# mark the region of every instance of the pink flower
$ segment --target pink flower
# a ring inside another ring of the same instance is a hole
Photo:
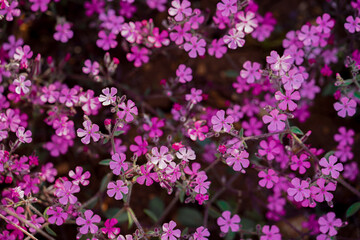
[[[48,9],[48,5],[50,2],[50,0],[28,0],[32,3],[33,3],[31,7],[31,10],[35,12],[39,10],[42,12],[44,12]]]
[[[140,167],[140,171],[142,175],[137,178],[136,181],[138,183],[142,185],[143,185],[145,182],[146,186],[148,186],[152,185],[154,181],[158,182],[158,176],[156,172],[151,172],[152,168],[153,170],[154,165],[150,164],[146,164],[148,165],[143,165]]]
[[[54,223],[59,226],[63,224],[66,220],[68,218],[68,214],[60,207],[55,207],[51,206],[46,212],[46,213],[49,217],[48,219],[49,223],[54,224]]]
[[[304,78],[297,68],[292,68],[288,73],[288,75],[286,75],[282,76],[282,82],[284,85],[285,90],[296,90],[300,88],[304,80]]]
[[[154,36],[148,36],[148,41],[153,44],[153,45],[155,48],[159,48],[163,46],[167,46],[170,44],[170,40],[168,38],[168,32],[165,30],[163,30],[160,34],[159,28],[155,27],[153,30],[152,35]]]
[[[337,229],[336,231],[335,227],[340,227],[342,226],[342,222],[340,218],[336,218],[336,217],[335,213],[331,212],[330,212],[325,215],[319,218],[318,222],[320,226],[320,232],[327,234],[330,236],[335,236],[337,233]]]
[[[89,182],[88,178],[89,179],[91,175],[89,171],[87,171],[83,173],[83,169],[81,166],[77,166],[75,169],[75,173],[73,170],[70,170],[68,174],[70,178],[75,179],[71,181],[74,185],[78,185],[83,184],[81,185],[86,186],[90,183]]]
[[[126,56],[129,61],[134,61],[134,65],[135,67],[139,67],[143,64],[148,62],[149,60],[149,55],[148,57],[149,51],[147,48],[140,48],[137,46],[133,46],[131,49],[131,53],[127,53],[127,55]]]
[[[186,42],[184,45],[184,50],[189,53],[190,58],[196,58],[197,56],[198,55],[203,57],[206,51],[205,49],[206,43],[204,39],[198,39],[198,38],[194,36],[190,38],[189,42]],[[183,0],[185,1],[187,0]]]
[[[307,168],[310,168],[311,165],[309,161],[305,161],[308,160],[308,155],[304,154],[302,154],[301,153],[300,158],[296,155],[293,155],[291,158],[292,163],[290,167],[292,169],[290,170],[296,171],[298,168],[300,174],[304,174],[305,173]]]
[[[147,151],[148,142],[140,136],[136,136],[134,139],[137,145],[130,144],[130,151],[134,152],[138,157],[146,153]]]
[[[24,47],[18,46],[15,51],[14,56],[13,56],[16,61],[20,61],[20,63],[26,65],[27,63],[27,59],[30,59],[33,55],[33,51],[32,53],[31,49],[29,45],[24,45]]]
[[[330,16],[328,13],[325,13],[321,16],[317,17],[316,22],[318,24],[317,28],[318,32],[319,32],[326,33],[324,34],[330,33],[331,29],[334,27],[335,23],[335,22]]]
[[[331,175],[332,178],[336,179],[338,178],[340,174],[339,172],[343,171],[343,165],[340,163],[334,164],[336,163],[338,159],[335,156],[331,155],[328,160],[325,158],[324,157],[320,159],[319,165],[323,167],[322,172],[325,175]]]
[[[315,186],[316,185],[310,187],[311,193],[316,196],[314,196],[314,200],[318,202],[323,202],[325,198],[325,201],[330,202],[333,198],[333,194],[332,194],[328,191],[334,191],[336,190],[336,186],[334,183],[330,182],[325,186],[326,179],[320,178],[316,181],[316,183],[318,186],[319,187]]]
[[[107,234],[107,237],[111,239],[117,238],[116,237],[120,232],[120,228],[116,227],[114,227],[118,222],[118,220],[114,218],[110,218],[112,219],[107,219],[104,224],[105,227],[103,228],[101,228],[101,230],[104,235]]]
[[[193,35],[189,32],[191,29],[190,23],[185,23],[183,26],[179,25],[177,25],[172,29],[177,32],[171,32],[169,36],[170,36],[170,39],[175,42],[175,44],[179,45],[183,44],[184,41],[189,41],[192,36]]]
[[[246,70],[241,70],[240,72],[240,76],[245,79],[246,79],[247,83],[254,83],[256,79],[257,80],[261,79],[261,74],[259,71],[261,65],[255,61],[252,65],[250,61],[246,61],[243,65],[243,68]]]
[[[30,80],[26,80],[26,77],[24,75],[20,75],[19,78],[15,79],[13,83],[16,86],[15,91],[16,93],[20,95],[21,94],[26,94],[30,91],[28,87],[32,86],[31,85],[31,81]]]
[[[262,140],[259,144],[261,148],[259,148],[258,152],[260,156],[267,156],[267,160],[272,160],[276,157],[273,155],[277,155],[280,153],[280,149],[281,150],[276,141],[272,140],[269,140],[269,142]]]
[[[168,163],[169,163],[173,160],[173,156],[171,154],[167,154],[169,150],[168,149],[166,146],[161,146],[159,151],[158,147],[153,147],[151,153],[152,151],[152,156],[150,157],[151,161],[154,165],[158,165],[159,168],[162,169],[166,168],[167,164]]]
[[[304,46],[310,46],[310,45],[314,46],[318,46],[319,42],[319,38],[317,28],[316,26],[303,25],[301,29],[298,33],[298,39],[303,42]]]
[[[262,229],[263,234],[265,234],[260,237],[260,240],[282,240],[279,228],[275,225],[272,225],[271,227],[268,225],[264,225]]]
[[[188,129],[188,133],[189,135],[191,140],[196,141],[197,137],[199,140],[200,141],[204,141],[206,137],[204,133],[207,133],[208,131],[208,126],[201,126],[203,122],[201,121],[196,121],[194,124],[194,128]]]
[[[250,11],[246,12],[246,16],[244,11],[240,11],[237,15],[237,17],[240,21],[240,23],[236,24],[236,27],[238,31],[242,31],[246,34],[248,34],[254,31],[255,27],[256,29],[258,25],[258,21],[256,18],[255,13]]]
[[[285,111],[286,110],[293,111],[297,108],[297,104],[292,100],[300,100],[300,93],[297,91],[289,90],[291,91],[286,90],[285,95],[282,92],[278,91],[275,94],[275,98],[277,101],[281,101],[278,106],[280,109]]]
[[[244,41],[245,34],[241,31],[236,30],[238,29],[233,28],[229,30],[228,35],[226,35],[223,37],[224,43],[228,45],[228,48],[233,49],[235,49],[239,47],[243,47],[245,43],[245,39]]]
[[[111,87],[111,90],[108,88],[103,89],[102,91],[103,95],[102,93],[99,97],[99,100],[102,104],[103,106],[107,106],[111,104],[115,103],[116,99],[117,89],[113,87]]]
[[[245,136],[250,136],[257,135],[261,134],[260,128],[261,129],[263,125],[261,121],[260,121],[256,118],[255,117],[251,117],[248,122],[246,121],[244,121],[242,122],[242,126],[244,129],[245,130],[244,133]]]
[[[194,104],[198,103],[202,101],[202,90],[200,89],[192,88],[190,94],[186,94],[185,97],[186,101],[188,101],[192,103],[193,104]]]
[[[344,25],[345,29],[346,29],[351,33],[355,33],[355,31],[358,32],[360,31],[360,18],[358,17],[357,16],[354,20],[354,17],[352,16],[348,16],[346,19],[346,23]]]
[[[274,183],[278,183],[279,179],[279,178],[276,173],[273,169],[269,169],[267,172],[263,171],[260,171],[258,175],[260,178],[264,178],[259,181],[259,185],[262,187],[265,187],[265,185],[267,189],[271,189],[274,185]]]
[[[353,137],[355,133],[353,129],[349,129],[348,132],[345,127],[343,127],[343,126],[338,129],[339,133],[334,135],[334,140],[340,143],[338,144],[342,146],[348,145],[352,145],[354,142],[354,141]]]
[[[81,142],[84,144],[89,144],[90,142],[90,138],[92,138],[94,142],[97,142],[100,138],[100,134],[96,132],[100,131],[99,130],[99,126],[96,124],[92,124],[90,120],[87,120],[83,122],[84,129],[80,129],[80,127],[77,131],[77,135],[78,137],[82,137]]]
[[[347,115],[351,117],[351,116],[355,115],[356,111],[356,107],[357,105],[355,101],[346,97],[342,97],[339,102],[334,103],[334,109],[339,112],[337,113],[339,117],[345,118]]]
[[[164,126],[165,124],[164,119],[159,120],[157,117],[153,117],[152,119],[151,117],[151,122],[148,124],[143,124],[143,127],[145,131],[150,131],[149,133],[149,137],[153,138],[156,137],[160,137],[163,135],[163,131],[160,128]]]
[[[231,156],[226,159],[226,162],[228,165],[233,167],[233,170],[238,171],[245,172],[244,168],[246,168],[248,167],[250,162],[248,161],[249,154],[248,152],[244,150],[239,152],[239,150],[235,149],[231,152]]]
[[[64,205],[67,205],[69,201],[70,204],[75,204],[77,201],[77,197],[76,197],[72,194],[80,192],[80,187],[77,185],[76,185],[69,181],[65,181],[63,184],[63,187],[56,190],[55,194],[58,198],[59,196],[59,202]]]
[[[263,118],[262,119],[265,124],[270,123],[268,126],[268,130],[271,132],[280,131],[285,129],[285,122],[284,122],[287,118],[285,114],[279,114],[279,110],[275,109],[270,112],[270,116],[268,115],[263,116]]]
[[[294,60],[293,59],[290,55],[283,55],[281,58],[279,55],[276,51],[271,51],[270,56],[267,56],[266,58],[267,64],[268,62],[271,66],[271,69],[275,71],[280,71],[281,75],[282,74],[289,71]]]
[[[294,197],[294,199],[296,202],[300,202],[304,200],[304,198],[309,198],[310,196],[311,191],[309,189],[309,184],[307,181],[301,180],[301,184],[299,178],[294,178],[291,181],[292,186],[293,184],[293,188],[289,187],[287,190],[287,192],[289,196]]]
[[[179,229],[173,229],[176,227],[176,223],[175,222],[171,220],[169,223],[164,223],[162,227],[163,232],[161,236],[161,240],[175,240],[180,238],[181,232]]]
[[[127,185],[121,180],[117,180],[116,183],[112,182],[109,182],[107,186],[107,193],[109,197],[113,197],[115,195],[115,197],[114,197],[116,200],[120,200],[123,198],[123,194],[127,194],[129,190],[128,189]]]
[[[122,168],[124,172],[125,171],[128,169],[128,165],[125,161],[126,159],[126,155],[122,153],[114,153],[116,154],[112,155],[112,161],[110,161],[109,166],[111,170],[112,170],[115,175],[120,175],[122,172]]]
[[[86,61],[85,59],[84,65],[85,65],[82,69],[83,73],[88,74],[97,75],[99,72],[99,66],[100,66],[98,62],[96,61],[95,60],[92,64],[91,60],[87,59]]]
[[[168,12],[170,16],[174,16],[175,21],[183,21],[184,19],[184,14],[187,18],[188,17],[192,14],[191,3],[187,0],[183,0],[181,3],[180,0],[174,0],[171,2],[171,6],[173,6],[169,8]]]
[[[65,43],[70,39],[73,37],[73,32],[71,29],[71,24],[67,22],[64,23],[58,24],[57,24],[55,28],[56,31],[53,36],[55,40],[60,41],[63,43]]]
[[[3,10],[0,6],[0,15],[5,15],[6,13],[6,21],[13,21],[13,17],[17,17],[20,16],[21,12],[20,9],[16,8],[18,6],[18,2],[17,1],[13,1],[12,3],[7,6],[5,3],[5,7]]]
[[[192,69],[190,67],[186,67],[186,65],[182,64],[180,64],[177,69],[176,72],[176,76],[178,77],[178,81],[181,83],[191,82],[189,81],[191,81],[193,77],[192,76]]]
[[[222,57],[227,51],[227,47],[225,45],[223,38],[218,39],[220,40],[214,39],[208,48],[208,51],[209,55],[214,56],[214,54],[216,58],[222,58]]]
[[[96,45],[100,48],[101,48],[105,51],[107,51],[112,48],[115,48],[117,45],[118,44],[116,40],[116,36],[115,34],[111,32],[107,35],[105,31],[103,30],[101,30],[98,34],[99,39],[96,41]]]
[[[132,100],[128,100],[126,104],[123,102],[118,105],[119,109],[118,113],[117,111],[117,116],[121,119],[125,119],[126,122],[130,122],[134,120],[134,116],[133,115],[137,116],[138,114],[138,110],[135,104]]]
[[[180,148],[178,152],[176,153],[176,157],[181,160],[187,162],[190,160],[195,160],[196,156],[194,151],[190,148],[188,148],[182,147],[184,148]]]
[[[89,231],[89,229],[91,233],[94,234],[98,231],[98,226],[94,224],[96,223],[100,223],[101,219],[99,215],[95,214],[94,215],[92,210],[86,210],[84,213],[85,218],[81,217],[78,217],[76,220],[76,224],[80,226],[82,226],[79,230],[81,234],[87,234]]]
[[[32,140],[31,135],[32,137],[32,134],[30,130],[25,131],[25,128],[21,126],[17,129],[16,134],[16,135],[18,139],[21,143],[30,143]]]
[[[199,227],[198,227],[193,235],[193,239],[196,240],[208,240],[208,238],[206,238],[210,236],[210,233],[207,228],[206,228],[202,226],[201,226]]]
[[[231,212],[229,211],[225,211],[221,214],[223,215],[217,219],[217,223],[220,227],[221,232],[226,233],[230,232],[229,231],[230,228],[232,232],[237,232],[239,229],[239,224],[241,220],[239,216],[236,213],[232,218],[231,216]]]
[[[8,52],[9,57],[13,57],[17,48],[22,46],[23,44],[23,39],[18,39],[18,41],[14,35],[10,35],[8,38],[8,42],[5,42],[2,46],[3,49]]]
[[[231,125],[234,121],[233,117],[231,116],[227,116],[225,119],[225,112],[224,110],[220,110],[218,111],[217,111],[216,115],[211,117],[211,122],[213,126],[213,130],[216,132],[220,132],[222,131],[226,132],[230,132],[232,126]]]
[[[217,9],[221,12],[222,16],[228,17],[230,14],[234,14],[236,13],[238,8],[237,7],[237,0],[222,0],[221,2],[217,3]]]

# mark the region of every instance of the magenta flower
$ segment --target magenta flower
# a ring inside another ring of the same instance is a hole
[[[215,132],[219,132],[223,131],[226,132],[230,132],[232,126],[231,125],[234,121],[234,120],[232,116],[227,116],[225,119],[225,112],[224,110],[221,110],[217,111],[216,115],[212,116],[211,120],[212,126],[213,124],[213,129]]]
[[[245,43],[244,36],[245,38],[245,34],[241,31],[236,30],[238,29],[233,28],[229,30],[228,34],[223,37],[223,39],[224,43],[228,45],[228,48],[233,49],[235,49],[239,47],[243,47]]]
[[[48,5],[50,2],[50,0],[28,0],[32,3],[33,3],[31,7],[31,10],[35,12],[39,10],[42,12],[44,12],[48,9]]]
[[[255,27],[256,29],[258,25],[258,21],[254,12],[248,11],[245,13],[244,11],[240,11],[237,15],[237,19],[238,18],[240,22],[236,24],[236,27],[238,31],[241,31],[245,33],[246,34],[248,34],[254,31]]]
[[[147,151],[148,142],[140,136],[136,136],[134,139],[137,145],[130,144],[130,150],[131,151],[138,156],[144,155]]]
[[[308,160],[308,155],[304,154],[301,154],[299,158],[297,155],[293,155],[291,158],[292,163],[291,164],[290,166],[291,170],[296,171],[298,168],[300,174],[304,174],[305,173],[307,168],[310,168],[311,165],[309,161],[305,161]]]
[[[68,174],[70,178],[75,179],[71,181],[74,185],[78,185],[83,184],[81,185],[86,186],[90,183],[89,182],[88,178],[89,179],[91,175],[89,171],[87,171],[84,173],[83,174],[83,169],[81,166],[77,166],[75,169],[75,173],[73,170],[70,170]]]
[[[279,55],[276,51],[271,51],[270,56],[267,56],[266,58],[267,64],[268,62],[271,66],[271,69],[275,71],[279,71],[282,74],[289,71],[294,60],[293,59],[290,55],[283,55],[281,58]]]
[[[201,126],[203,122],[201,121],[196,121],[194,124],[194,128],[188,129],[188,133],[190,137],[191,140],[196,141],[198,138],[199,140],[200,141],[204,141],[206,137],[205,134],[206,133],[208,132],[208,126]]]
[[[21,94],[26,94],[30,91],[28,87],[32,86],[31,85],[31,81],[30,80],[26,80],[26,77],[24,75],[20,75],[19,78],[15,79],[13,83],[16,86],[15,91],[16,93],[20,95]]]
[[[237,0],[222,0],[221,2],[217,3],[217,9],[221,12],[222,16],[226,17],[230,15],[231,14],[235,14],[237,11],[238,10],[237,5]]]
[[[257,135],[261,134],[261,129],[263,125],[261,121],[260,121],[256,118],[255,117],[251,117],[247,123],[247,121],[243,121],[242,123],[242,127],[243,127],[245,131],[244,130],[244,135],[247,136]]]
[[[63,43],[65,43],[70,39],[73,37],[73,32],[71,29],[71,24],[67,22],[64,23],[58,24],[57,24],[55,28],[56,31],[53,36],[55,40],[60,41]]]
[[[168,38],[168,32],[165,30],[163,30],[160,34],[159,28],[155,27],[152,32],[152,36],[148,36],[148,40],[151,44],[152,43],[155,48],[159,48],[163,46],[167,46],[170,44],[170,40]]]
[[[173,156],[171,154],[167,154],[169,150],[168,149],[166,146],[161,146],[159,151],[158,147],[153,147],[151,153],[152,151],[152,156],[150,157],[151,161],[154,165],[158,165],[159,168],[162,169],[166,168],[167,164],[168,163],[169,163],[173,160]]]
[[[55,207],[51,206],[46,212],[46,213],[49,217],[48,219],[49,223],[54,224],[54,223],[59,226],[63,224],[66,220],[68,218],[68,214],[60,207]]]
[[[259,63],[255,62],[254,61],[252,65],[250,61],[246,61],[243,65],[244,70],[241,70],[240,72],[240,76],[245,79],[246,79],[247,83],[254,83],[256,79],[257,80],[261,79],[261,74],[259,71],[261,65]]]
[[[101,230],[104,235],[107,234],[107,237],[110,239],[114,239],[120,232],[120,228],[116,227],[114,227],[118,222],[118,220],[114,218],[110,218],[112,219],[107,219],[104,224],[105,227],[103,228],[101,228]]]
[[[220,40],[215,39],[213,40],[208,48],[208,51],[209,55],[214,56],[217,58],[222,58],[225,53],[226,55],[227,50],[227,46],[226,48],[223,38],[218,39]]]
[[[110,88],[112,89],[106,88],[102,90],[102,93],[104,93],[99,96],[99,100],[102,104],[103,106],[107,106],[111,104],[115,103],[116,99],[117,89],[113,87]]]
[[[164,223],[162,227],[163,232],[161,236],[161,240],[176,240],[180,238],[181,232],[179,229],[173,229],[176,227],[176,223],[172,220],[168,223]]]
[[[293,178],[291,181],[292,186],[293,184],[293,188],[291,187],[290,186],[287,190],[288,195],[292,197],[294,197],[294,199],[296,202],[300,202],[304,200],[304,198],[309,198],[310,196],[311,191],[309,189],[309,184],[307,181],[301,180],[301,184],[299,178]]]
[[[22,47],[20,46],[16,48],[14,55],[15,56],[13,56],[16,61],[20,61],[22,63],[26,63],[28,58],[29,60],[33,55],[33,51],[32,53],[31,49],[29,45],[25,45]]]
[[[77,97],[78,92],[76,89],[72,88],[73,89],[63,88],[61,91],[59,99],[60,103],[61,103],[70,108],[70,107],[74,106],[74,104],[78,103],[79,99],[78,95]]]
[[[333,198],[333,194],[332,194],[328,191],[334,191],[336,190],[336,186],[334,183],[330,182],[325,186],[326,180],[322,178],[319,178],[316,182],[317,186],[311,186],[310,188],[312,195],[315,195],[314,198],[315,201],[319,202],[323,202],[325,198],[325,201],[330,202]]]
[[[86,61],[85,59],[84,65],[85,65],[82,69],[83,73],[88,74],[97,75],[99,72],[99,68],[100,66],[98,62],[97,61],[91,62],[90,58],[89,60],[88,58]]]
[[[276,173],[273,169],[269,169],[267,172],[263,171],[260,171],[258,175],[261,179],[262,178],[259,182],[259,184],[261,187],[265,187],[265,185],[267,189],[271,189],[274,185],[274,183],[278,183],[279,182],[279,178]]]
[[[354,141],[353,137],[355,133],[353,129],[349,129],[348,132],[345,127],[343,127],[343,126],[338,129],[339,133],[334,135],[334,140],[340,143],[338,144],[342,146],[348,145],[352,145],[354,142]]]
[[[123,153],[114,153],[116,154],[112,155],[112,161],[110,161],[109,165],[111,170],[112,170],[115,175],[120,175],[122,172],[122,168],[124,172],[125,171],[128,169],[128,165],[125,161],[126,159],[126,155]]]
[[[181,147],[177,153],[176,152],[176,157],[181,160],[187,162],[190,160],[195,160],[196,156],[194,151],[190,148],[188,148],[182,147],[182,149]]]
[[[291,91],[286,90],[285,95],[282,92],[278,91],[275,94],[275,98],[277,101],[281,101],[278,105],[279,108],[284,111],[288,109],[289,111],[293,111],[297,108],[297,104],[292,100],[300,100],[300,93],[297,91],[289,90]]]
[[[198,55],[203,57],[206,51],[205,49],[206,43],[204,39],[199,39],[195,36],[190,38],[190,40],[184,44],[184,50],[189,53],[190,58],[196,58],[197,56]]]
[[[318,24],[317,28],[318,32],[321,32],[325,34],[330,33],[331,29],[334,27],[335,23],[335,22],[330,16],[328,13],[324,13],[322,16],[318,16],[316,20],[317,25]]]
[[[143,185],[145,182],[146,186],[148,186],[152,185],[154,181],[158,182],[158,176],[156,172],[151,172],[151,169],[152,171],[154,165],[150,164],[146,164],[148,165],[143,165],[140,167],[140,171],[142,175],[140,176],[136,179],[136,182],[142,185]]]
[[[359,32],[360,30],[360,19],[359,17],[355,17],[355,20],[353,16],[348,16],[346,19],[346,23],[344,25],[345,29],[346,29],[351,33]]]
[[[127,194],[129,190],[128,189],[127,185],[121,180],[117,180],[116,183],[112,182],[109,182],[107,186],[107,193],[109,197],[113,197],[115,195],[115,197],[114,197],[116,200],[120,200],[123,198],[123,194]]]
[[[351,117],[351,116],[355,115],[356,111],[356,107],[357,105],[355,101],[355,100],[347,98],[348,97],[342,97],[339,102],[334,103],[334,109],[339,112],[337,113],[339,117],[345,118],[347,115]]]
[[[163,135],[163,131],[160,128],[164,126],[165,124],[164,119],[159,120],[157,117],[153,117],[152,119],[151,117],[151,123],[147,124],[143,124],[143,127],[145,131],[149,131],[149,137],[153,138],[156,137],[160,137]]]
[[[59,196],[59,202],[64,205],[68,204],[68,202],[71,204],[75,204],[77,201],[77,197],[76,197],[72,194],[80,192],[80,187],[77,185],[76,185],[69,181],[65,181],[63,184],[63,187],[56,190],[55,194],[58,198]]]
[[[269,140],[269,142],[262,140],[259,144],[261,148],[259,148],[258,152],[260,156],[267,156],[267,160],[269,160],[269,161],[274,159],[276,154],[277,155],[280,154],[281,149],[275,140]]]
[[[135,105],[135,104],[132,100],[128,100],[126,104],[123,102],[118,105],[119,109],[118,113],[117,111],[117,117],[118,115],[119,119],[125,119],[126,122],[130,122],[134,120],[134,116],[133,115],[137,116],[138,114],[138,109]]]
[[[306,24],[307,25],[303,25],[301,29],[298,33],[298,39],[303,42],[304,46],[310,46],[310,45],[314,46],[318,46],[319,42],[319,40],[318,31],[316,26],[310,26]]]
[[[183,0],[181,3],[180,0],[174,0],[171,2],[171,6],[173,6],[169,8],[168,12],[170,16],[174,16],[175,21],[182,21],[184,20],[184,16],[188,17],[192,14],[191,3],[187,0]]]
[[[207,192],[209,188],[211,183],[210,181],[205,181],[209,178],[204,174],[198,174],[196,178],[194,183],[195,185],[194,190],[196,193],[203,194],[207,194]]]
[[[331,155],[328,160],[325,158],[324,157],[320,159],[319,165],[323,167],[322,172],[325,175],[331,175],[332,178],[336,179],[338,178],[340,174],[339,172],[343,171],[343,164],[341,163],[334,164],[338,161],[336,160],[338,160],[336,156]]]
[[[262,119],[265,124],[270,123],[268,126],[268,130],[271,132],[280,131],[285,129],[285,122],[284,122],[287,118],[285,114],[279,114],[279,110],[275,109],[270,112],[270,116],[268,115],[263,116],[263,118]]]
[[[30,143],[32,140],[31,135],[32,137],[32,134],[30,130],[25,131],[25,128],[21,126],[17,129],[16,134],[16,135],[18,139],[21,143]]]
[[[105,51],[107,51],[112,48],[115,48],[117,45],[118,44],[116,40],[116,36],[115,34],[111,32],[107,35],[105,31],[103,30],[101,30],[98,34],[99,39],[96,41],[96,45],[100,48],[101,48]]]
[[[13,17],[17,17],[20,16],[21,12],[20,9],[16,8],[18,6],[18,2],[17,1],[13,1],[12,3],[7,6],[5,3],[5,7],[3,10],[0,6],[0,15],[6,15],[6,21],[13,21]]]
[[[78,137],[82,137],[81,142],[84,144],[89,144],[90,142],[90,138],[92,138],[94,142],[97,142],[100,138],[100,134],[96,132],[100,131],[99,130],[99,126],[96,124],[92,124],[90,120],[87,120],[83,122],[84,129],[80,129],[80,127],[77,131],[77,135]]]
[[[288,75],[286,75],[282,76],[282,82],[284,85],[285,90],[292,91],[290,90],[295,90],[299,89],[304,81],[304,77],[303,76],[299,70],[295,68],[292,68],[288,73]]]
[[[191,29],[190,23],[185,23],[183,26],[179,25],[177,25],[173,28],[174,32],[171,32],[170,35],[169,34],[171,40],[175,42],[175,44],[180,45],[184,43],[184,41],[189,41],[192,36],[193,35],[189,32]]]
[[[217,223],[220,227],[221,232],[226,233],[230,232],[229,231],[230,228],[232,232],[237,232],[239,229],[239,224],[241,220],[239,216],[236,213],[232,218],[231,216],[231,212],[229,211],[225,211],[221,214],[223,215],[217,219]]]
[[[94,224],[96,223],[100,223],[101,219],[99,215],[95,214],[94,214],[92,210],[86,210],[84,213],[85,218],[81,217],[78,217],[76,220],[76,224],[80,226],[82,226],[79,230],[81,234],[87,234],[89,231],[90,229],[90,233],[95,234],[98,230],[98,226]]]
[[[246,151],[245,150],[241,151],[235,149],[231,152],[231,156],[229,156],[226,160],[226,162],[228,165],[233,167],[234,171],[238,171],[245,172],[244,169],[248,167],[250,162],[249,163],[248,156],[249,158],[249,153]]]
[[[268,225],[264,225],[262,229],[262,233],[265,235],[260,236],[260,240],[282,240],[279,228],[275,225],[272,225],[271,227]]]
[[[149,55],[148,57],[149,51],[147,48],[140,48],[137,46],[133,46],[131,49],[131,53],[127,53],[126,58],[127,56],[128,61],[134,61],[134,65],[135,67],[139,67],[143,64],[148,62],[149,60]]]
[[[178,77],[178,81],[181,83],[191,82],[189,81],[191,81],[193,77],[192,76],[192,69],[190,67],[186,67],[186,65],[182,64],[180,64],[177,69],[176,72],[176,76]]]
[[[335,236],[337,233],[337,231],[335,227],[340,227],[342,226],[342,222],[340,218],[336,218],[336,217],[335,213],[331,212],[330,212],[325,215],[319,218],[318,222],[320,226],[319,230],[324,234],[328,234],[330,236]]]
[[[201,226],[199,227],[198,227],[193,235],[193,239],[196,240],[208,240],[208,238],[206,238],[210,236],[210,233],[207,228],[206,228],[202,226]]]
[[[192,88],[190,94],[186,94],[185,96],[185,100],[191,102],[193,104],[195,104],[201,102],[203,98],[202,97],[202,90],[200,89]]]
[[[6,51],[8,51],[8,56],[12,58],[14,55],[17,48],[22,46],[23,44],[23,39],[21,38],[18,39],[18,41],[14,35],[10,35],[8,38],[8,42],[3,43],[2,48]]]

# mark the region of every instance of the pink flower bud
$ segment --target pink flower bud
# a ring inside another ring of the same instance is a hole
[[[221,145],[218,147],[218,151],[223,154],[226,153],[226,152],[227,149],[225,145]]]
[[[176,151],[177,151],[181,148],[185,146],[181,144],[183,143],[179,142],[177,143],[172,144],[172,148]]]
[[[104,125],[107,126],[111,125],[111,119],[105,119],[104,121]]]

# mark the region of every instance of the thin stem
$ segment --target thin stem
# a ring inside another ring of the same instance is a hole
[[[131,207],[128,207],[126,208],[132,219],[137,227],[144,236],[145,239],[149,239],[145,236],[145,232],[142,227],[136,216],[133,211]]]
[[[180,190],[178,190],[175,195],[175,196],[160,217],[155,224],[155,225],[159,225],[165,218],[168,214],[173,208],[177,202],[179,198],[180,194]]]
[[[21,227],[7,219],[5,216],[0,213],[0,218],[1,218],[5,221],[9,223],[14,226],[14,227],[22,232],[32,239],[37,240],[39,240],[30,233]]]

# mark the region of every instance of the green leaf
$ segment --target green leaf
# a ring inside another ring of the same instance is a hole
[[[226,211],[228,211],[226,210],[231,211],[231,207],[226,201],[222,200],[218,200],[216,203],[218,207],[219,207],[222,212]]]
[[[360,202],[357,202],[353,204],[347,209],[346,213],[346,217],[348,218],[352,216],[357,212],[360,210]]]
[[[103,165],[108,166],[110,162],[112,159],[105,159],[101,161],[100,160],[99,165]]]
[[[180,191],[179,199],[182,204],[184,201],[185,195],[185,191],[183,190]]]
[[[241,220],[242,229],[248,230],[250,231],[255,230],[256,226],[256,222],[248,218],[242,217]]]
[[[335,151],[331,151],[327,152],[324,156],[326,158],[327,160],[330,156],[335,154]]]
[[[216,208],[210,207],[209,210],[209,215],[213,218],[219,218],[221,215],[222,214],[215,209]]]
[[[331,83],[327,84],[323,89],[322,94],[324,96],[328,96],[332,95],[336,92],[337,88],[333,83]]]
[[[179,209],[177,219],[182,225],[189,227],[199,227],[202,223],[203,218],[201,213],[197,210],[193,208],[185,207]]]
[[[292,132],[298,135],[304,135],[304,134],[298,127],[294,126],[293,126],[290,128],[291,132]]]
[[[115,131],[114,134],[114,136],[118,136],[124,133],[124,131]]]
[[[225,239],[226,240],[233,240],[235,238],[236,234],[237,233],[233,232],[229,231],[226,236]]]
[[[340,85],[343,86],[348,86],[352,84],[353,83],[353,79],[346,79],[348,80],[344,80],[344,82]]]
[[[107,173],[109,174],[105,175],[101,181],[100,190],[100,192],[104,192],[105,191],[110,180],[110,177],[112,173]]]
[[[153,213],[154,213],[157,218],[159,218],[162,214],[165,208],[165,205],[162,199],[158,197],[154,197],[154,198],[150,200],[149,206],[149,210]]]
[[[239,135],[242,139],[244,135],[244,130],[242,127],[239,132]]]
[[[109,140],[109,137],[105,137],[102,143],[102,144],[106,144]]]
[[[133,219],[132,219],[130,211],[131,211],[133,210],[129,208],[127,212],[128,218],[128,228],[130,229],[132,227],[133,223]]]
[[[360,99],[360,92],[354,92],[354,94],[353,94],[356,98]]]
[[[155,222],[157,222],[158,218],[155,214],[155,212],[154,214],[151,210],[147,209],[144,209],[144,213],[148,216]]]
[[[58,235],[47,225],[46,224],[45,229],[45,230],[51,235],[55,237]]]
[[[231,78],[235,78],[239,76],[239,72],[234,70],[226,70],[225,72],[225,76]]]
[[[48,207],[44,210],[43,214],[46,220],[48,219],[48,217],[47,212],[50,207]]]

